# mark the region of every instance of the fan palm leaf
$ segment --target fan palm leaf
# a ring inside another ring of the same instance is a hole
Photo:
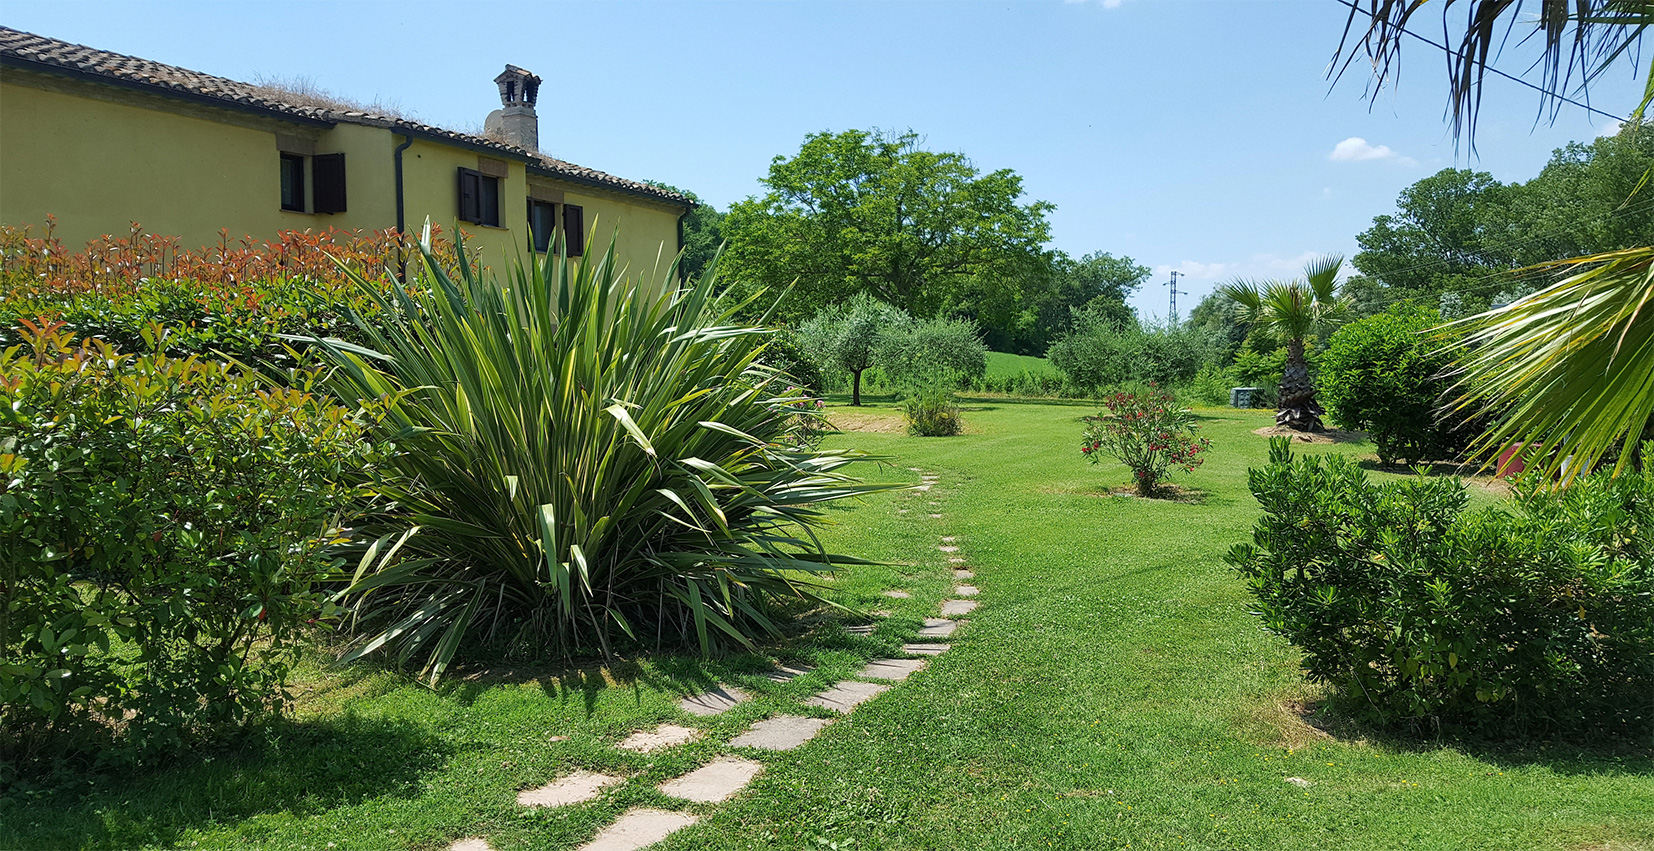
[[[1527,458],[1565,483],[1596,466],[1614,447],[1622,448],[1614,472],[1622,471],[1634,456],[1633,448],[1654,413],[1654,248],[1639,247],[1598,255],[1561,260],[1522,270],[1536,274],[1567,273],[1561,281],[1508,306],[1445,326],[1464,334],[1460,364],[1464,370],[1454,408],[1460,414],[1491,416],[1494,424],[1475,442],[1474,450],[1490,457],[1514,441],[1530,444]]]

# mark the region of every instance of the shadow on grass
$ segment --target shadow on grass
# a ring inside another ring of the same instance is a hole
[[[1445,750],[1460,753],[1502,768],[1515,769],[1539,766],[1563,776],[1598,775],[1654,777],[1654,738],[1629,734],[1618,735],[1559,734],[1524,737],[1422,726],[1417,729],[1378,726],[1362,720],[1332,699],[1304,707],[1303,721],[1341,741],[1359,741],[1397,753],[1428,754]]]
[[[412,798],[419,794],[421,776],[439,768],[451,754],[448,744],[410,721],[363,718],[349,713],[317,721],[279,721],[250,733],[234,745],[191,753],[167,766],[89,775],[77,773],[72,782],[36,786],[18,785],[0,795],[0,848],[126,849],[146,845],[172,846],[189,830],[232,822],[265,813],[286,812],[302,817],[380,797]]]

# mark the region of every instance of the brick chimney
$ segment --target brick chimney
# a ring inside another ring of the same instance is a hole
[[[485,134],[530,151],[538,151],[538,125],[535,107],[541,78],[522,68],[508,64],[503,72],[494,79],[499,88],[502,108],[491,112],[485,121]]]

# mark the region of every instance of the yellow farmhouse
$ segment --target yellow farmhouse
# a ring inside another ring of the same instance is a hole
[[[570,254],[579,254],[590,230],[605,243],[618,227],[620,260],[636,273],[666,267],[681,246],[681,221],[693,204],[680,194],[539,154],[536,104],[540,78],[510,64],[495,80],[502,105],[488,116],[483,136],[460,133],[269,87],[249,84],[0,27],[0,223],[38,226],[55,215],[59,239],[73,247],[104,234],[124,235],[135,220],[151,233],[180,236],[185,246],[215,245],[222,227],[233,237],[273,238],[279,230],[417,230],[426,219],[449,228],[459,223],[490,263],[532,244],[541,252],[565,243]]]

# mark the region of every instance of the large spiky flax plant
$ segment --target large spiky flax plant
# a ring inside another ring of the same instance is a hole
[[[1324,410],[1317,400],[1317,394],[1306,356],[1306,342],[1323,331],[1332,329],[1342,322],[1347,313],[1347,304],[1336,295],[1337,278],[1343,263],[1342,256],[1330,255],[1311,260],[1305,267],[1305,278],[1301,281],[1236,282],[1219,289],[1222,293],[1237,303],[1244,313],[1244,319],[1262,334],[1276,338],[1288,348],[1279,388],[1276,420],[1278,425],[1301,431],[1317,432],[1323,430],[1321,419]]]
[[[1635,447],[1654,419],[1654,248],[1644,244],[1592,255],[1563,259],[1510,273],[1514,275],[1547,275],[1554,283],[1515,303],[1448,326],[1464,334],[1460,395],[1451,405],[1455,414],[1487,414],[1493,424],[1476,446],[1487,460],[1513,442],[1525,443],[1528,460],[1565,485],[1618,449],[1617,474],[1636,457]],[[1568,96],[1584,97],[1593,81],[1620,63],[1636,63],[1643,35],[1654,22],[1654,0],[1544,0],[1532,5],[1513,0],[1442,0],[1429,8],[1440,9],[1442,29],[1461,33],[1458,46],[1448,55],[1449,94],[1455,138],[1473,138],[1488,62],[1505,40],[1537,39],[1544,49],[1536,64],[1542,84],[1541,108],[1557,108]],[[1365,0],[1353,3],[1335,67],[1340,73],[1359,52],[1368,56],[1378,87],[1396,73],[1409,26],[1424,8],[1423,0]],[[1642,119],[1654,98],[1654,64],[1649,65],[1642,99],[1628,117],[1625,132],[1652,132]],[[1654,175],[1645,175],[1625,205],[1646,203]]]
[[[363,638],[352,657],[392,650],[435,683],[464,646],[512,646],[550,655],[592,650],[609,654],[620,637],[693,643],[705,651],[776,630],[771,601],[782,597],[821,602],[816,576],[856,560],[825,554],[813,536],[824,503],[886,488],[860,483],[841,472],[859,453],[812,450],[788,438],[795,414],[781,394],[787,379],[756,362],[768,335],[763,328],[734,322],[737,305],[717,297],[715,264],[694,284],[679,289],[675,263],[654,286],[621,273],[610,248],[573,261],[554,256],[517,266],[503,279],[460,262],[456,279],[432,255],[426,230],[421,286],[382,294],[357,279],[378,309],[372,320],[355,316],[367,345],[320,341],[333,367],[326,387],[347,404],[378,403],[376,437],[396,448],[368,474],[382,505],[363,525],[356,571],[342,597],[352,605]]]

